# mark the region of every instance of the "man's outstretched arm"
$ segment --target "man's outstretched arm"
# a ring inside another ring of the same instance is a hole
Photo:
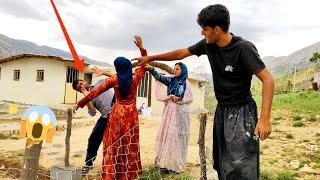
[[[165,53],[151,56],[145,56],[137,58],[131,59],[134,60],[138,60],[139,62],[139,66],[146,64],[144,63],[149,63],[149,62],[158,60],[159,61],[169,61],[180,60],[192,55],[187,48],[183,49],[180,49]]]

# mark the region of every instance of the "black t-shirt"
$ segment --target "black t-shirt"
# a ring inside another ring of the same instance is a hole
[[[224,47],[220,47],[215,44],[206,44],[206,38],[200,41],[194,45],[189,47],[188,49],[191,54],[199,56],[206,54],[208,57],[212,70],[215,93],[219,104],[226,105],[236,105],[254,101],[253,100],[250,89],[252,77],[252,75],[257,73],[266,67],[265,66],[260,57],[254,44],[240,37],[232,35],[232,40],[228,45]]]

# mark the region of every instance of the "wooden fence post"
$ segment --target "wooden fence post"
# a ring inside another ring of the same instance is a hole
[[[65,156],[64,161],[65,163],[65,167],[69,167],[70,166],[69,162],[70,146],[70,138],[71,134],[72,118],[72,110],[73,109],[69,108],[67,110],[67,131],[65,141]]]
[[[198,141],[199,147],[200,165],[201,169],[201,175],[200,180],[205,180],[207,179],[206,170],[206,162],[205,145],[205,132],[206,128],[207,114],[206,112],[201,112],[200,115],[200,122],[199,137]]]
[[[30,148],[26,146],[25,149],[24,161],[22,167],[22,171],[20,177],[21,180],[34,180],[38,179],[37,177],[39,166],[39,158],[42,147],[42,141],[38,144],[33,144]],[[32,140],[28,138],[27,141],[32,141]]]

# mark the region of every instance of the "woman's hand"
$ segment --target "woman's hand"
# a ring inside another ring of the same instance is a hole
[[[140,36],[134,36],[135,40],[134,42],[137,46],[138,48],[143,49],[145,49],[143,47],[142,40]]]
[[[153,70],[153,66],[149,65],[150,64],[145,64],[145,69],[148,71],[152,71]]]
[[[179,101],[181,99],[177,96],[171,96],[170,99],[175,103]]]
[[[94,67],[91,69],[93,73],[97,74],[97,76],[99,76],[104,75],[104,71],[103,70],[96,67]]]

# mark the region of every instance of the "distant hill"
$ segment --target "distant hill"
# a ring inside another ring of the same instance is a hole
[[[24,40],[19,40],[8,37],[2,34],[0,34],[0,59],[3,58],[10,56],[15,55],[26,53],[38,54],[49,55],[57,56],[66,58],[73,59],[71,53],[58,49],[47,46],[39,46],[35,43]],[[85,56],[79,55],[80,58],[85,60],[86,63],[102,66],[107,67],[113,66],[111,64],[94,60],[91,59]]]
[[[312,65],[314,63],[310,63],[309,60],[312,56],[314,52],[320,52],[320,42],[317,43],[301,49],[287,56],[277,57],[269,56],[262,58],[262,59],[272,74],[281,75],[290,73],[294,71],[295,67],[295,65],[297,70],[303,69]]]

